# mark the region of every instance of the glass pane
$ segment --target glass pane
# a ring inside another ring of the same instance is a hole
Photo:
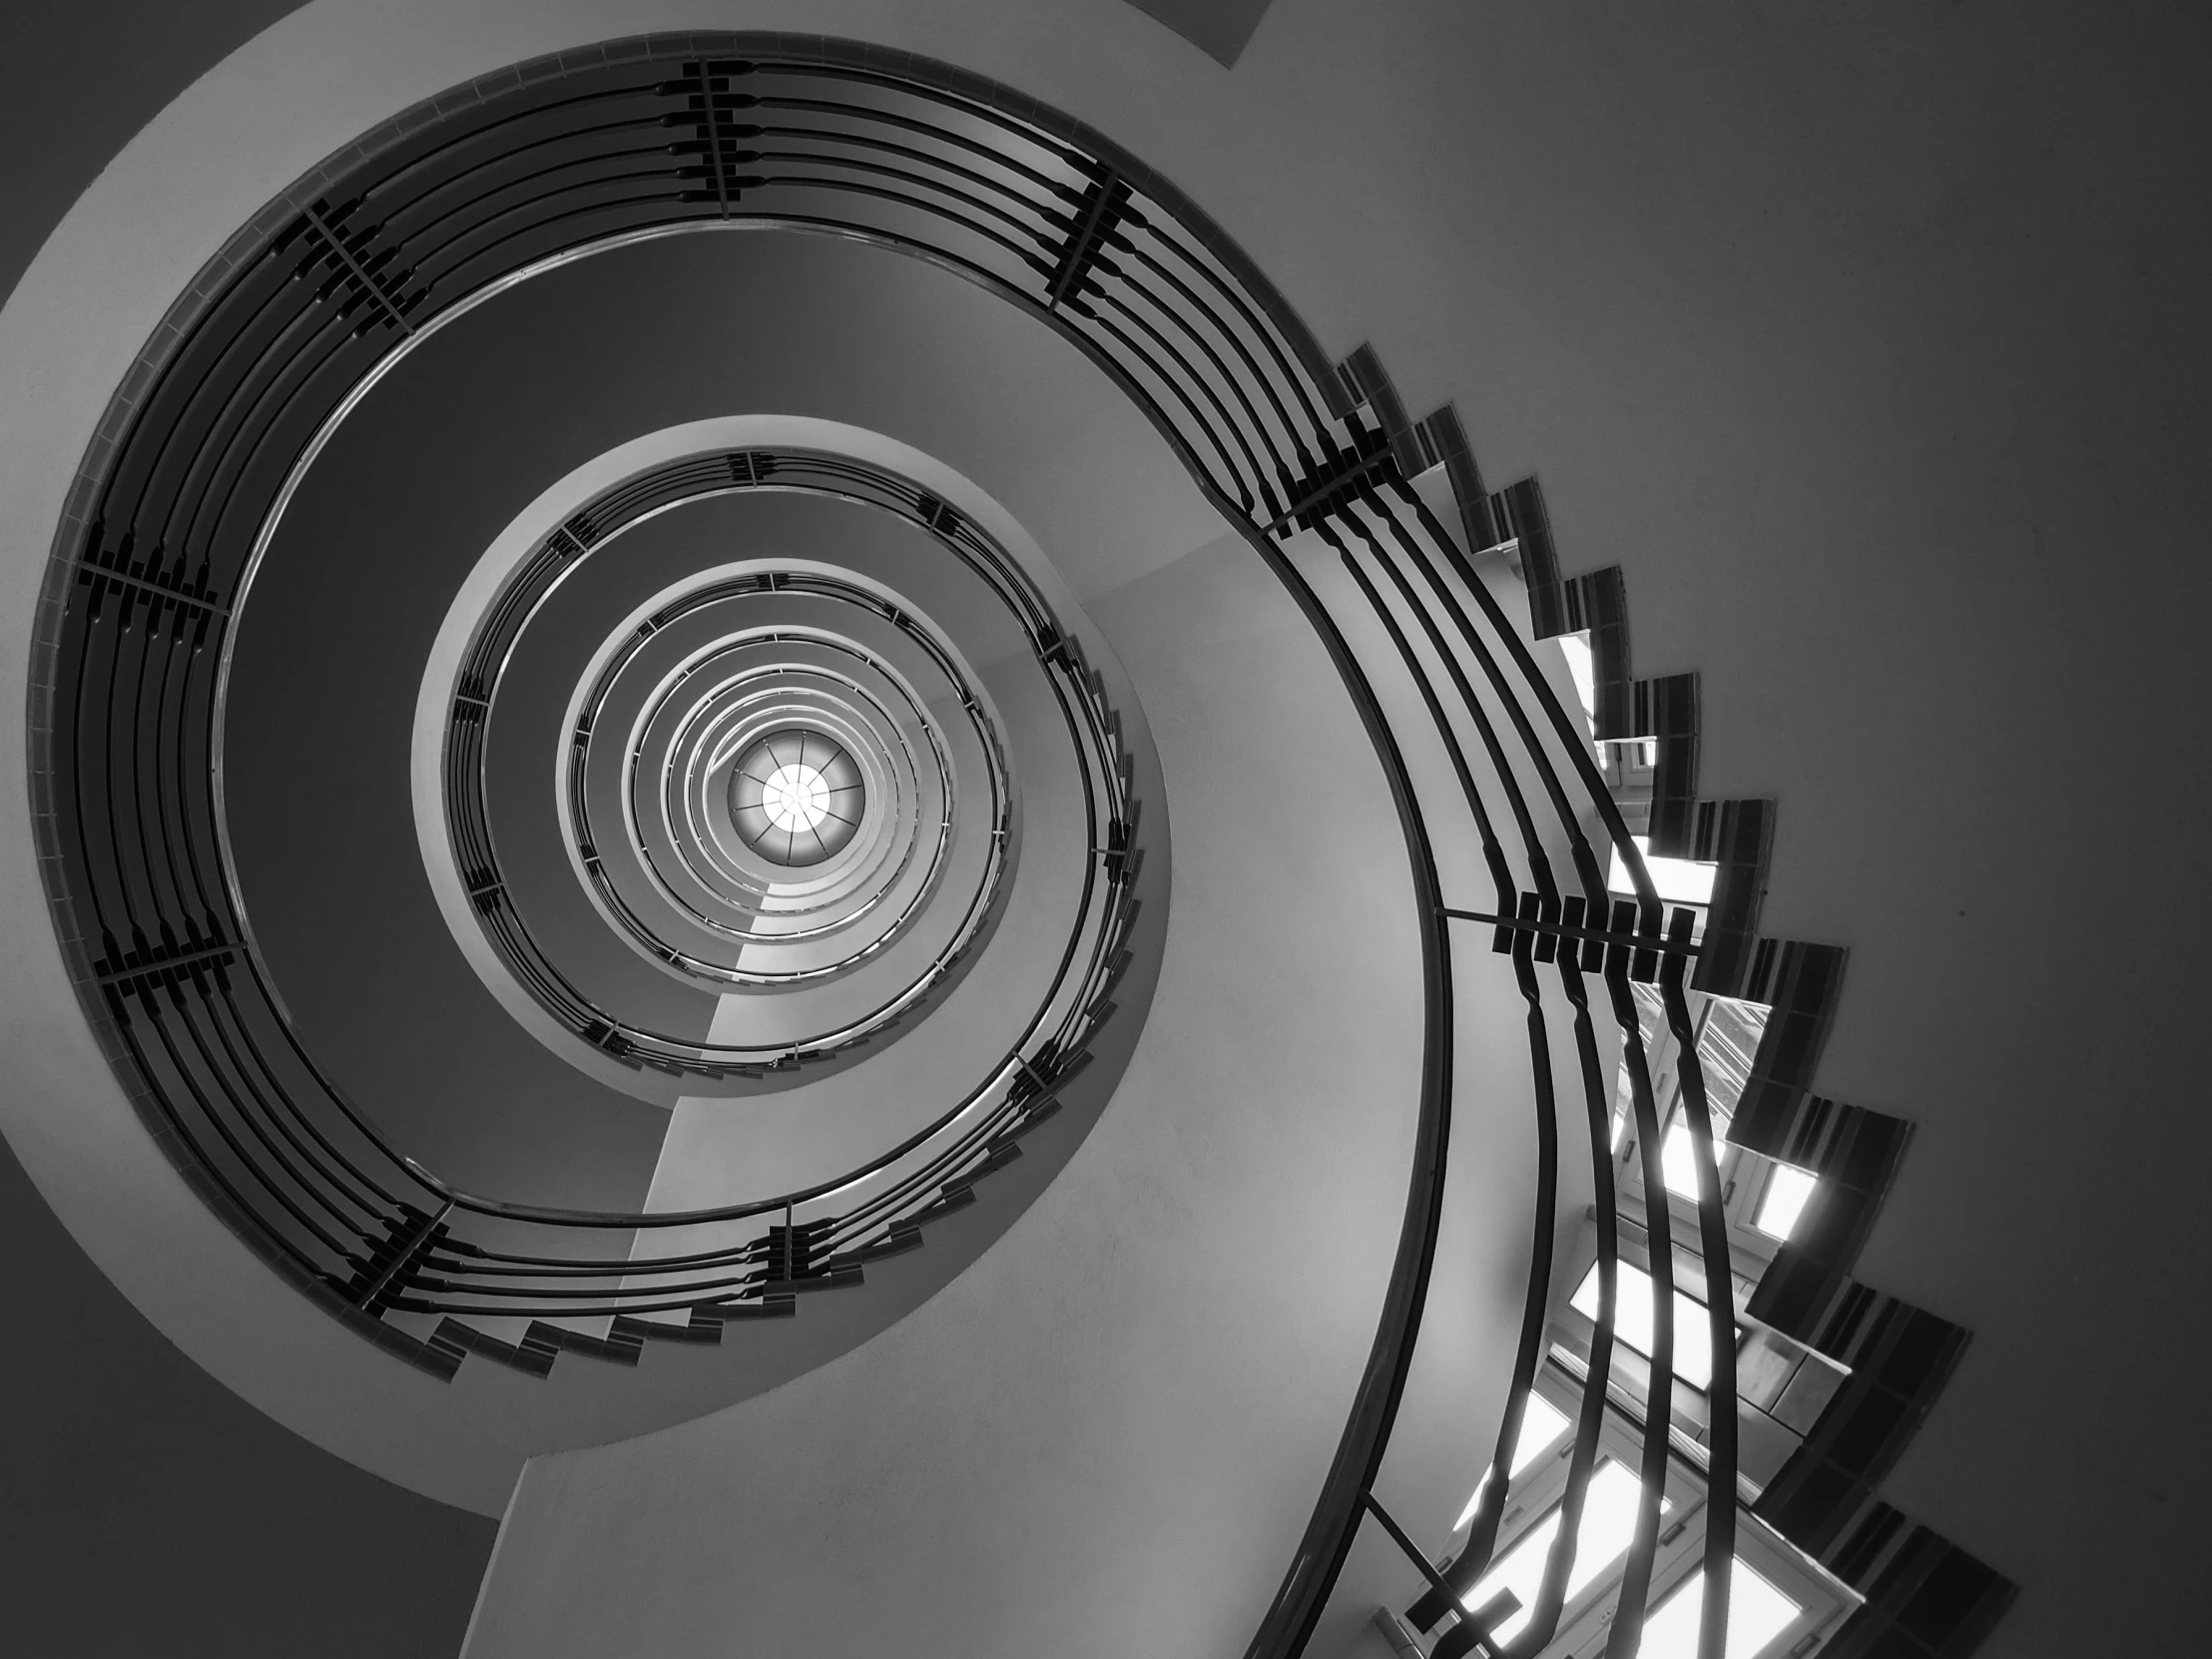
[[[1595,684],[1593,655],[1586,632],[1557,636],[1557,643],[1565,659],[1571,681],[1586,718],[1594,734]]]
[[[1732,1561],[1725,1659],[1753,1659],[1797,1618],[1802,1608],[1737,1557]],[[1691,1575],[1648,1620],[1638,1659],[1696,1659],[1702,1624],[1703,1569]]]
[[[1566,1591],[1569,1601],[1624,1554],[1633,1538],[1641,1485],[1632,1473],[1610,1458],[1595,1470],[1588,1488]],[[1510,1589],[1521,1603],[1518,1610],[1498,1624],[1493,1635],[1508,1640],[1526,1625],[1539,1589],[1549,1552],[1560,1525],[1561,1513],[1556,1507],[1521,1536],[1462,1599],[1469,1611],[1478,1609],[1501,1590]],[[1662,1501],[1662,1512],[1673,1506]]]
[[[1666,902],[1703,905],[1710,902],[1716,866],[1710,863],[1652,855],[1648,851],[1648,836],[1632,836],[1633,843],[1645,853],[1645,862],[1658,897]],[[1633,897],[1636,890],[1617,845],[1613,850],[1608,884],[1611,891]]]
[[[1696,1203],[1699,1193],[1695,1146],[1687,1125],[1678,1121],[1667,1133],[1662,1145],[1662,1164],[1664,1184],[1669,1191]]]
[[[1677,1290],[1674,1294],[1674,1375],[1702,1391],[1711,1380],[1712,1359],[1707,1307]],[[1653,1335],[1653,1289],[1649,1274],[1625,1261],[1618,1264],[1615,1334],[1619,1340],[1649,1359]],[[1595,1323],[1598,1306],[1597,1266],[1592,1264],[1570,1302],[1570,1307]]]
[[[1755,1222],[1757,1229],[1777,1239],[1788,1240],[1817,1183],[1816,1177],[1791,1165],[1778,1165],[1772,1175]]]
[[[1559,1439],[1568,1427],[1568,1418],[1539,1394],[1530,1393],[1527,1398],[1520,1430],[1514,1446],[1509,1471],[1510,1476],[1518,1476]],[[1454,1528],[1463,1527],[1471,1520],[1486,1487],[1489,1470],[1485,1471]]]
[[[1697,1049],[1707,1085],[1708,1102],[1714,1114],[1716,1135],[1723,1133],[1726,1120],[1732,1115],[1746,1085],[1770,1014],[1765,1007],[1716,998],[1709,1004]]]

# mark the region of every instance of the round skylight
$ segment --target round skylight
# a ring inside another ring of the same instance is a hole
[[[744,844],[773,863],[796,866],[821,862],[847,846],[861,825],[866,798],[860,769],[838,741],[818,730],[792,727],[756,740],[740,757],[730,782],[731,821]]]
[[[781,766],[764,784],[763,809],[775,828],[794,834],[814,831],[830,817],[830,789],[822,771],[801,762]]]

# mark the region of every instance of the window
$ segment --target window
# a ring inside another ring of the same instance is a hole
[[[1649,836],[1630,836],[1630,840],[1645,854],[1644,860],[1658,897],[1669,903],[1705,905],[1710,903],[1716,868],[1714,864],[1684,859],[1656,856],[1649,854]],[[1636,889],[1617,845],[1613,850],[1608,886],[1614,892],[1633,897]]]
[[[1696,1150],[1687,1123],[1678,1118],[1662,1143],[1662,1166],[1664,1183],[1668,1191],[1696,1203],[1699,1197]]]
[[[1641,1486],[1635,1476],[1618,1461],[1608,1458],[1594,1471],[1586,1495],[1566,1590],[1569,1602],[1625,1554],[1633,1538]],[[1502,1640],[1511,1638],[1527,1623],[1542,1580],[1549,1550],[1561,1524],[1562,1509],[1556,1507],[1528,1529],[1462,1599],[1469,1612],[1478,1609],[1503,1590],[1511,1590],[1521,1605],[1491,1633]],[[1663,1511],[1673,1506],[1662,1500]]]
[[[1760,1005],[1692,994],[1689,1003],[1695,1019],[1695,1048],[1705,1087],[1723,1216],[1727,1225],[1732,1264],[1754,1284],[1773,1259],[1785,1225],[1795,1221],[1807,1178],[1795,1173],[1777,1182],[1775,1163],[1763,1156],[1752,1157],[1729,1140],[1734,1116],[1750,1077],[1770,1011]],[[1635,987],[1659,1120],[1659,1171],[1676,1223],[1686,1241],[1698,1237],[1699,1165],[1687,1121],[1686,1092],[1676,1071],[1684,1065],[1676,1038],[1660,1023],[1664,1016],[1658,993],[1639,983]],[[1618,1156],[1636,1139],[1635,1121],[1627,1115],[1631,1097],[1628,1063],[1624,1055],[1618,1079],[1611,1145]],[[1627,1150],[1619,1190],[1630,1200],[1641,1200],[1645,1181],[1641,1159]],[[1771,1189],[1776,1199],[1772,1213],[1761,1213]]]
[[[1503,1591],[1513,1594],[1520,1608],[1499,1620],[1495,1634],[1507,1641],[1526,1636],[1551,1549],[1560,1539],[1571,1458],[1542,1451],[1556,1445],[1576,1414],[1584,1383],[1556,1356],[1539,1371],[1532,1393],[1551,1409],[1524,1416],[1497,1553],[1463,1597],[1464,1606],[1477,1611]],[[1549,1659],[1593,1659],[1602,1652],[1616,1611],[1620,1581],[1645,1489],[1640,1481],[1641,1425],[1631,1412],[1608,1409],[1599,1422],[1599,1448],[1577,1533],[1559,1626],[1541,1652]],[[1831,1635],[1861,1602],[1851,1587],[1777,1534],[1754,1513],[1739,1510],[1726,1659],[1780,1659],[1793,1645]],[[1669,1456],[1641,1659],[1694,1659],[1702,1614],[1702,1570],[1708,1502],[1703,1473],[1676,1448]]]
[[[1514,1447],[1509,1468],[1509,1478],[1521,1474],[1564,1433],[1568,1425],[1568,1417],[1539,1394],[1532,1392],[1527,1396],[1522,1423]],[[1489,1475],[1487,1468],[1455,1525],[1455,1530],[1468,1524],[1480,1503]]]
[[[1754,1225],[1762,1232],[1779,1240],[1788,1240],[1818,1182],[1813,1175],[1792,1165],[1780,1164],[1773,1170]]]
[[[1712,1357],[1706,1306],[1677,1290],[1673,1296],[1675,1337],[1672,1370],[1683,1382],[1702,1391],[1710,1384]],[[1618,1263],[1615,1333],[1619,1340],[1649,1359],[1653,1339],[1654,1295],[1650,1275],[1626,1261]],[[1598,1266],[1591,1265],[1569,1305],[1595,1324],[1598,1308]]]
[[[1737,1557],[1733,1559],[1730,1580],[1730,1603],[1724,1659],[1753,1659],[1797,1619],[1803,1608]],[[1702,1626],[1703,1569],[1693,1572],[1648,1619],[1638,1659],[1696,1659]]]
[[[1748,1082],[1770,1013],[1766,1007],[1713,997],[1705,1008],[1697,1048],[1717,1131],[1735,1109]]]
[[[866,791],[860,769],[841,744],[821,731],[789,726],[756,740],[740,757],[728,783],[730,822],[745,845],[771,863],[796,867],[819,863],[841,851],[852,840],[865,815]]]
[[[1601,766],[1609,769],[1616,766],[1624,774],[1632,771],[1647,772],[1654,770],[1656,763],[1656,742],[1652,740],[1614,741],[1599,741],[1597,746]]]
[[[1558,642],[1579,702],[1584,713],[1586,729],[1591,733],[1600,764],[1605,760],[1603,746],[1595,746],[1595,698],[1594,659],[1586,632],[1559,636]]]

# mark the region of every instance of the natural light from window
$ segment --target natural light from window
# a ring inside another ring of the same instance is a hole
[[[1515,1442],[1508,1477],[1518,1476],[1560,1438],[1568,1426],[1568,1418],[1539,1394],[1532,1393],[1527,1396],[1521,1427]],[[1486,1468],[1454,1528],[1465,1527],[1472,1518],[1486,1488],[1489,1472]]]
[[[1797,1618],[1802,1608],[1738,1558],[1733,1558],[1729,1585],[1730,1603],[1723,1659],[1754,1659]],[[1638,1659],[1696,1659],[1702,1626],[1702,1568],[1685,1580],[1647,1620]]]
[[[1643,854],[1655,891],[1661,900],[1672,903],[1705,905],[1710,902],[1716,867],[1710,863],[1649,854],[1649,837],[1638,835],[1629,837]],[[1608,885],[1613,892],[1635,897],[1634,884],[1618,846],[1613,849]]]
[[[1674,1334],[1673,1372],[1680,1380],[1701,1390],[1709,1385],[1713,1363],[1706,1307],[1678,1290],[1673,1294]],[[1654,1297],[1651,1279],[1644,1271],[1625,1261],[1618,1263],[1615,1334],[1619,1340],[1649,1359],[1653,1340]],[[1593,1263],[1570,1302],[1570,1307],[1595,1323],[1598,1307],[1598,1269]]]
[[[1783,1164],[1776,1167],[1763,1198],[1754,1224],[1759,1231],[1780,1240],[1788,1240],[1818,1182],[1813,1175],[1794,1166]]]
[[[1569,1601],[1624,1554],[1633,1538],[1640,1487],[1635,1475],[1610,1458],[1595,1471],[1588,1486],[1565,1593]],[[1549,1551],[1561,1523],[1561,1510],[1555,1506],[1545,1517],[1527,1529],[1508,1551],[1462,1599],[1467,1610],[1477,1610],[1503,1590],[1511,1590],[1521,1605],[1498,1624],[1492,1634],[1500,1640],[1510,1640],[1528,1621],[1540,1588]],[[1662,1511],[1671,1509],[1672,1503],[1662,1500]]]
[[[1668,1191],[1696,1203],[1699,1197],[1698,1166],[1694,1141],[1686,1123],[1678,1120],[1667,1133],[1662,1145],[1662,1166],[1664,1183]]]
[[[1595,702],[1594,658],[1585,632],[1560,636],[1557,642],[1565,658],[1571,680],[1585,717],[1586,728],[1592,735],[1594,745],[1595,725],[1594,716]]]

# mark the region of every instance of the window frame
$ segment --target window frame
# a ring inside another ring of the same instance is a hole
[[[1714,1111],[1715,1161],[1720,1181],[1733,1270],[1745,1299],[1787,1241],[1759,1230],[1755,1219],[1780,1169],[1801,1169],[1725,1139],[1732,1111]],[[1647,1024],[1643,1035],[1658,1115],[1663,1158],[1666,1140],[1684,1121],[1678,1045],[1665,1024]],[[1624,1075],[1615,1071],[1615,1182],[1625,1211],[1642,1208],[1645,1195],[1637,1129],[1627,1099]],[[1669,1218],[1679,1236],[1695,1238],[1699,1218],[1694,1200],[1668,1189]],[[1727,999],[1693,992],[1696,1022],[1693,1044],[1702,1048],[1714,1006]],[[1818,1187],[1821,1178],[1815,1171],[1803,1170]],[[1743,1265],[1754,1263],[1757,1271],[1746,1273]]]
[[[1865,1598],[1742,1505],[1738,1509],[1735,1555],[1798,1605],[1798,1614],[1757,1652],[1756,1659],[1803,1659],[1827,1643]],[[1679,1438],[1670,1446],[1665,1491],[1673,1507],[1664,1517],[1646,1601],[1648,1616],[1702,1569],[1710,1479],[1682,1449]],[[1510,1483],[1491,1561],[1500,1561],[1562,1504],[1576,1438],[1571,1430]],[[1616,1615],[1625,1551],[1566,1601],[1552,1638],[1533,1659],[1588,1659],[1599,1653]],[[1598,1431],[1598,1464],[1613,1460],[1632,1472],[1640,1466],[1642,1423],[1617,1397],[1608,1397]],[[1537,1372],[1532,1390],[1574,1424],[1578,1419],[1583,1385],[1552,1356]]]

